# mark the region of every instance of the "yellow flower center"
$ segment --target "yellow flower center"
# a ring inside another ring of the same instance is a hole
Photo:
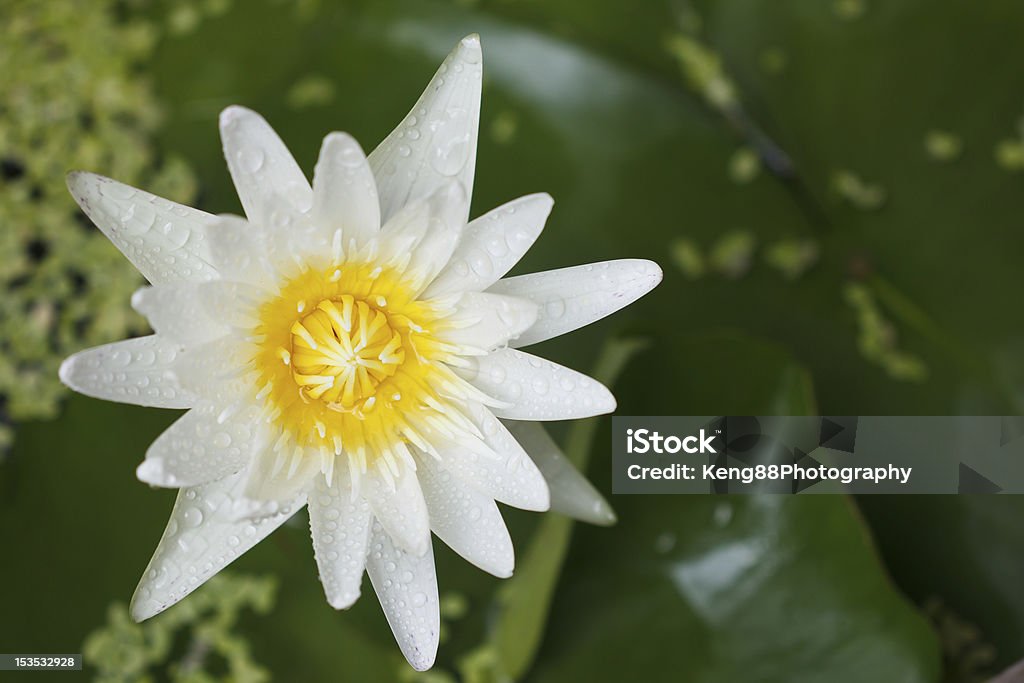
[[[264,405],[269,420],[279,428],[280,437],[274,447],[279,453],[317,449],[326,460],[333,454],[346,453],[362,468],[379,457],[390,463],[408,453],[408,443],[429,450],[430,437],[456,418],[450,406],[466,385],[448,366],[458,364],[457,349],[435,337],[442,330],[451,311],[434,302],[416,300],[414,290],[400,272],[368,262],[341,262],[324,270],[308,269],[284,284],[278,294],[258,308],[259,323],[254,331],[257,348],[253,363],[257,399]]]
[[[337,301],[326,299],[320,301],[315,310],[292,326],[291,351],[292,374],[296,384],[304,390],[306,396],[350,409],[360,401],[373,399],[380,383],[395,374],[404,361],[406,356],[401,333],[392,326],[387,313],[346,293]]]

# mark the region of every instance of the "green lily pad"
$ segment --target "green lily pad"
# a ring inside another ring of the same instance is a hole
[[[1019,660],[1024,647],[1024,533],[1019,520],[1024,519],[1024,499],[1019,496],[919,496],[915,497],[867,496],[858,501],[874,531],[894,580],[917,602],[924,606],[940,629],[953,680],[973,681],[993,674]]]
[[[621,524],[612,531],[580,529],[554,604],[550,631],[531,681],[600,680],[693,681],[723,683],[742,680],[786,683],[810,681],[935,681],[939,679],[938,647],[927,622],[892,589],[852,504],[842,497],[761,496],[733,497],[690,496],[654,506],[643,496],[617,498]]]

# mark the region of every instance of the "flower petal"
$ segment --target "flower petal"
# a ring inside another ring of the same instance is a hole
[[[260,227],[240,217],[224,214],[217,217],[216,221],[207,232],[211,259],[223,278],[229,281],[247,283],[259,288],[271,290],[279,284],[279,275],[275,263],[275,256],[264,232]]]
[[[425,554],[418,555],[405,552],[392,543],[392,539],[379,522],[374,522],[367,562],[367,572],[402,653],[414,669],[424,671],[432,666],[436,657],[440,631],[440,616],[438,592],[433,553],[428,542]]]
[[[181,386],[196,395],[212,402],[225,405],[240,401],[244,402],[246,396],[251,396],[252,387],[251,380],[244,376],[259,348],[237,335],[227,335],[188,348],[181,354],[174,367],[174,375]]]
[[[615,399],[609,390],[592,378],[544,359],[514,349],[501,349],[482,357],[466,359],[475,367],[458,370],[459,374],[484,393],[509,405],[492,409],[494,414],[503,418],[542,421],[583,418],[610,412],[615,409]]]
[[[519,421],[509,421],[504,424],[539,467],[549,485],[551,497],[551,510],[585,522],[603,526],[614,524],[617,518],[609,503],[561,452],[542,425],[533,422]]]
[[[258,416],[254,408],[225,420],[219,419],[222,410],[208,402],[190,411],[176,421],[153,442],[147,451],[145,460],[136,470],[138,479],[154,486],[177,488],[197,486],[221,479],[242,470],[261,444]]]
[[[549,507],[549,497],[548,486],[540,471],[518,442],[498,419],[485,407],[479,404],[468,405],[472,418],[483,436],[484,442],[495,456],[489,457],[482,453],[454,442],[437,446],[445,468],[461,480],[493,499],[517,508],[535,511],[546,511]]]
[[[61,381],[75,391],[95,398],[150,407],[169,408],[190,408],[199,400],[194,393],[182,387],[172,372],[184,349],[177,343],[154,335],[94,347],[76,353],[64,360],[59,371]]]
[[[475,167],[482,80],[482,55],[479,38],[476,34],[464,37],[441,66],[416,104],[403,121],[368,157],[376,179],[381,203],[382,222],[386,222],[403,207],[416,200],[432,194],[441,184],[454,178],[464,187],[467,195],[471,194]],[[464,223],[468,217],[468,204],[460,219]]]
[[[444,182],[429,198],[412,203],[406,207],[384,226],[381,234],[383,258],[401,264],[407,275],[410,287],[418,295],[447,263],[457,244],[464,228],[463,209],[467,203],[467,197],[461,185],[454,181]]]
[[[380,230],[380,205],[374,177],[361,147],[349,134],[336,132],[330,134],[324,139],[314,174],[313,189],[313,215],[318,225],[330,237],[340,229],[345,247],[353,238],[360,247]]]
[[[422,458],[417,473],[429,511],[431,530],[457,553],[476,566],[500,578],[511,577],[514,566],[514,552],[511,538],[499,510],[493,500],[471,487],[464,486],[441,465],[431,458]]]
[[[236,520],[232,512],[240,497],[240,479],[243,475],[239,473],[213,483],[180,491],[166,529],[131,601],[130,614],[135,621],[145,620],[178,602],[282,524],[305,504],[305,497],[297,498],[273,514],[259,520]]]
[[[321,470],[321,456],[317,450],[309,448],[266,447],[257,452],[251,459],[245,475],[244,496],[253,501],[275,502],[282,504],[311,490],[317,477]]]
[[[230,333],[233,327],[250,328],[258,321],[253,315],[259,295],[259,289],[243,283],[217,280],[205,283],[167,284],[141,288],[133,294],[131,303],[134,309],[145,316],[157,334],[178,341],[193,344],[209,341]]]
[[[426,232],[414,251],[408,268],[411,275],[412,286],[419,292],[436,277],[437,273],[447,264],[460,238],[465,225],[463,216],[468,205],[468,196],[461,185],[451,182],[442,185],[431,197],[429,203],[429,219]]]
[[[312,191],[306,178],[285,145],[263,117],[244,107],[230,106],[220,114],[220,128],[225,157],[235,186],[246,215],[250,221],[265,227],[270,224],[269,205],[275,199],[280,200],[296,214],[307,212],[312,205]]]
[[[508,272],[524,255],[538,237],[553,206],[553,199],[546,192],[522,197],[507,203],[470,222],[448,263],[425,291],[425,299],[461,291],[480,291],[487,288]]]
[[[363,492],[375,517],[394,540],[395,544],[404,551],[417,555],[427,552],[430,546],[430,533],[427,509],[416,473],[407,464],[399,463],[397,476],[392,476],[392,481],[388,481],[377,467],[371,468],[362,478]]]
[[[443,332],[444,341],[482,351],[489,351],[516,338],[531,326],[535,322],[537,315],[537,305],[527,299],[477,292],[465,292],[455,306],[457,312],[445,319],[445,324],[453,327]]]
[[[214,216],[170,201],[99,175],[83,172],[72,172],[67,175],[67,185],[74,199],[86,214],[108,238],[132,263],[150,283],[211,281],[218,273],[209,262],[204,233],[207,226],[216,220]]]
[[[622,259],[519,276],[500,280],[488,289],[489,292],[529,298],[540,306],[537,322],[517,339],[512,346],[521,347],[540,342],[566,333],[594,322],[630,304],[654,288],[662,280],[662,271],[655,262],[639,259]]]
[[[309,499],[309,511],[312,541],[321,579],[328,602],[336,609],[347,609],[358,599],[368,550],[372,517],[369,506],[363,496],[353,498],[349,471],[346,457],[337,457],[332,485],[328,486],[324,476],[317,476],[315,488]]]

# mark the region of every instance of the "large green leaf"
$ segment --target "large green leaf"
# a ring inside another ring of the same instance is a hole
[[[944,644],[954,671],[959,674],[992,674],[1018,660],[1024,649],[1024,559],[1024,499],[1018,496],[920,496],[914,497],[866,496],[858,500],[872,526],[895,581],[914,599],[927,607],[942,628]],[[975,680],[966,676],[952,680]]]
[[[744,681],[791,683],[795,682],[936,681],[939,677],[938,647],[926,621],[893,592],[850,502],[840,497],[793,496],[733,497],[690,496],[655,506],[644,495],[617,499],[622,524],[610,532],[581,528],[556,599],[548,636],[532,681],[599,680],[691,681],[698,683]]]

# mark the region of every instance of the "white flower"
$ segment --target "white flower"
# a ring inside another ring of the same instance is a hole
[[[259,115],[237,106],[226,109],[220,119],[225,156],[247,217],[213,216],[88,173],[71,173],[68,187],[81,207],[153,285],[136,292],[131,304],[148,318],[156,334],[83,351],[67,359],[59,372],[65,384],[90,396],[148,406],[190,409],[152,444],[137,472],[142,482],[181,489],[165,533],[133,597],[131,615],[141,621],[176,603],[308,504],[315,555],[328,602],[345,609],[358,598],[365,568],[405,657],[419,670],[432,666],[438,645],[439,617],[431,531],[466,559],[499,578],[512,575],[513,547],[495,501],[530,510],[554,509],[597,524],[615,520],[607,503],[567,462],[536,421],[587,417],[614,410],[614,398],[604,386],[584,375],[518,350],[590,323],[634,301],[660,282],[661,270],[649,260],[622,260],[501,279],[538,237],[553,203],[546,193],[522,197],[467,223],[479,119],[482,66],[479,39],[470,35],[454,49],[405,120],[367,159],[351,136],[333,132],[324,140],[311,186],[277,135]]]

